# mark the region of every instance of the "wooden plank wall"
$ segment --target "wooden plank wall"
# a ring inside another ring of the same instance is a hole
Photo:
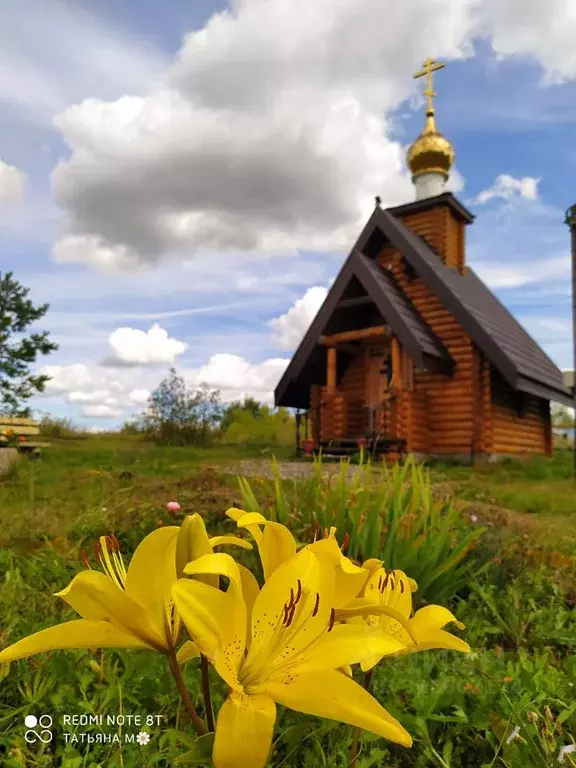
[[[497,454],[518,455],[532,453],[551,453],[551,427],[549,415],[550,411],[548,403],[540,398],[528,394],[524,395],[523,415],[519,415],[518,408],[518,396],[496,371],[492,371],[491,384],[493,395],[493,452]]]
[[[363,345],[358,355],[352,359],[345,371],[339,383],[338,390],[344,397],[347,405],[346,422],[343,426],[343,434],[355,437],[364,435],[366,428],[366,415],[365,411],[366,397],[366,375],[367,371]]]
[[[473,345],[468,335],[419,277],[412,278],[408,275],[401,255],[391,246],[385,246],[378,258],[379,264],[384,267],[391,266],[393,275],[406,295],[410,298],[417,310],[449,351],[455,363],[454,377],[422,371],[415,371],[411,443],[413,450],[448,455],[471,454],[474,438],[474,395],[472,387],[472,378],[474,370]],[[456,220],[448,208],[441,207],[405,217],[402,222],[411,229],[427,239],[436,250],[444,255],[451,266],[462,268],[464,261],[464,248],[463,224]],[[427,413],[427,424],[420,423],[423,415]],[[422,445],[426,438],[427,446]]]

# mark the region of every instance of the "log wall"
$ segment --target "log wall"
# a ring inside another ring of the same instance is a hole
[[[386,246],[379,255],[378,262],[382,267],[391,267],[393,276],[420,314],[447,348],[455,363],[454,373],[452,377],[425,371],[415,371],[412,417],[405,413],[404,423],[411,423],[412,434],[408,439],[413,451],[450,455],[471,454],[475,437],[474,416],[474,395],[472,387],[472,379],[475,365],[472,342],[468,335],[420,278],[411,276],[399,252],[391,246]],[[435,248],[444,247],[455,261],[462,260],[461,245],[460,223],[454,220],[450,211],[440,208],[406,217],[404,223],[428,239]],[[422,406],[426,397],[426,409]]]
[[[493,452],[497,454],[518,455],[533,453],[552,453],[550,409],[548,401],[529,394],[521,394],[522,403],[519,397],[496,371],[492,371],[491,380],[493,403]]]

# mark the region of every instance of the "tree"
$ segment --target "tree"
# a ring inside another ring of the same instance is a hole
[[[572,409],[560,404],[552,404],[552,419],[553,425],[557,428],[571,428],[574,424],[574,413]]]
[[[172,368],[167,376],[150,396],[147,410],[141,419],[144,427],[156,441],[162,444],[182,445],[194,443],[204,444],[211,441],[216,424],[220,421],[222,413],[219,392],[211,390],[203,383],[197,390],[190,390],[187,386],[185,380]]]
[[[25,335],[26,329],[44,316],[49,308],[48,303],[36,307],[28,297],[29,291],[14,279],[12,271],[4,274],[0,273],[0,411],[14,415],[29,416],[30,410],[23,403],[37,392],[42,392],[51,377],[32,373],[31,368],[39,354],[46,355],[58,349],[58,345],[49,341],[48,332],[37,332]]]
[[[247,396],[243,401],[231,401],[224,409],[220,427],[224,433],[237,419],[242,417],[247,411],[255,419],[266,417],[269,415],[270,409],[252,397]]]

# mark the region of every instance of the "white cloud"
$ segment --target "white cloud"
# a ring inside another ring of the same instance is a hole
[[[51,377],[46,386],[46,393],[51,394],[58,394],[83,389],[93,383],[93,377],[87,365],[80,363],[66,365],[47,365],[42,368],[40,372]]]
[[[106,359],[106,365],[138,365],[171,364],[188,349],[188,345],[184,342],[168,337],[168,332],[155,323],[147,332],[127,327],[118,328],[110,336],[109,343],[114,355]]]
[[[214,354],[204,366],[192,372],[187,372],[183,375],[192,386],[198,386],[203,383],[207,384],[211,389],[219,390],[223,401],[230,401],[250,396],[264,402],[272,402],[274,390],[290,360],[281,358],[271,358],[255,364],[238,355],[232,354]]]
[[[128,395],[130,402],[136,405],[146,405],[149,399],[151,394],[149,390],[145,389],[133,389]]]
[[[0,28],[0,101],[16,110],[27,119],[38,124],[51,127],[54,114],[90,95],[113,99],[125,92],[136,93],[145,92],[164,69],[166,63],[163,56],[150,44],[146,44],[107,24],[96,14],[90,14],[77,3],[66,3],[59,0],[28,0],[24,3],[4,3],[2,9],[2,24]]]
[[[536,261],[527,261],[517,265],[506,266],[496,262],[482,261],[474,262],[471,266],[483,281],[492,288],[511,288],[525,286],[529,284],[540,283],[544,280],[551,281],[570,277],[570,258],[566,257],[543,259]]]
[[[576,23],[565,0],[485,0],[481,3],[461,0],[411,0],[400,5],[391,18],[387,4],[375,0],[244,0],[213,16],[203,28],[188,35],[174,64],[146,95],[129,93],[111,102],[90,98],[61,112],[54,121],[73,153],[51,174],[55,200],[68,214],[69,232],[54,249],[54,259],[82,261],[104,269],[135,269],[136,264],[149,264],[169,255],[189,258],[198,252],[232,250],[270,252],[302,248],[323,250],[340,249],[352,239],[378,193],[386,205],[405,201],[414,195],[404,162],[404,147],[391,138],[388,114],[420,87],[408,75],[427,55],[453,60],[473,54],[473,41],[482,34],[501,56],[534,55],[554,78],[576,76],[576,57],[572,44]],[[536,180],[502,177],[498,189],[485,191],[484,197],[536,194]],[[456,171],[449,187],[460,191],[463,181]]]
[[[82,415],[87,417],[107,419],[112,418],[119,418],[123,416],[124,412],[123,408],[117,408],[103,404],[101,405],[84,405],[81,410]]]
[[[497,177],[493,186],[481,191],[473,201],[478,204],[484,204],[493,199],[499,198],[509,201],[517,198],[521,198],[534,201],[538,199],[538,188],[539,178],[529,177],[515,178],[507,174],[502,174]]]
[[[297,299],[293,306],[284,314],[269,321],[269,326],[272,330],[276,341],[281,347],[292,349],[299,344],[325,299],[328,291],[325,287],[315,286],[307,290],[303,297]]]
[[[56,123],[73,154],[58,165],[51,176],[55,201],[69,213],[70,234],[53,249],[56,260],[82,260],[101,268],[131,268],[136,261],[147,264],[169,254],[191,255],[204,250],[274,251],[341,248],[352,240],[362,219],[370,212],[376,192],[386,204],[401,203],[414,194],[404,162],[404,147],[389,138],[385,114],[417,88],[407,74],[428,52],[430,33],[434,31],[436,55],[455,59],[470,51],[467,37],[472,23],[466,8],[451,1],[406,3],[393,19],[378,0],[320,0],[313,4],[303,0],[250,0],[212,17],[204,29],[189,35],[173,67],[166,74],[163,84],[144,97],[124,96],[110,103],[90,98],[58,115]]]
[[[110,389],[99,389],[92,391],[73,391],[68,394],[68,401],[71,403],[94,404],[102,404],[112,406],[117,405],[117,401],[115,397],[112,397]]]
[[[15,167],[7,164],[0,160],[0,204],[8,204],[21,202],[23,196],[26,176],[22,171]]]
[[[576,37],[576,14],[572,0],[483,0],[476,10],[480,24],[478,31],[490,35],[493,49],[501,57],[520,55],[534,57],[544,67],[544,79],[546,83],[559,83],[576,77],[576,49],[573,44]]]

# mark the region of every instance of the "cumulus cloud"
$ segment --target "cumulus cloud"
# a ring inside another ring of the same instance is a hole
[[[147,95],[126,94],[115,100],[87,99],[61,112],[54,120],[72,154],[56,166],[51,179],[55,201],[67,212],[68,231],[54,247],[53,259],[88,263],[99,269],[130,271],[170,255],[189,258],[195,254],[224,250],[278,252],[292,249],[329,250],[348,246],[378,193],[386,206],[412,199],[413,191],[404,163],[404,147],[391,137],[391,113],[419,87],[408,75],[428,55],[452,60],[473,54],[473,40],[482,35],[500,56],[529,55],[540,61],[553,81],[576,77],[576,55],[571,44],[576,34],[576,20],[564,0],[488,0],[478,3],[455,0],[412,0],[399,6],[391,18],[387,5],[379,0],[244,0],[211,17],[203,28],[188,35],[177,58]],[[462,178],[455,172],[449,188],[462,189]],[[531,193],[526,178],[520,194]],[[496,194],[511,192],[502,186]]]
[[[471,52],[468,38],[471,22],[466,6],[450,0],[406,3],[393,19],[379,0],[318,0],[314,5],[304,0],[248,0],[212,17],[203,29],[189,35],[174,65],[166,72],[164,83],[143,97],[128,95],[109,102],[90,98],[60,113],[54,121],[72,151],[70,158],[60,162],[51,176],[55,200],[69,215],[70,232],[54,249],[55,259],[83,261],[105,269],[152,262],[167,254],[192,254],[200,250],[276,251],[296,248],[325,249],[348,245],[378,193],[386,204],[400,203],[413,195],[401,144],[389,138],[386,114],[417,88],[407,74],[429,53],[429,39],[434,30],[435,55],[455,59]]]
[[[145,389],[133,389],[128,395],[130,402],[136,405],[145,405],[148,401],[151,394],[149,390]]]
[[[15,167],[7,164],[0,159],[0,204],[11,204],[21,202],[23,196],[26,179],[26,175],[22,171]]]
[[[113,354],[104,360],[105,364],[111,366],[133,366],[163,364],[173,364],[179,356],[183,354],[188,347],[186,343],[169,337],[167,331],[155,323],[147,332],[137,329],[126,327],[118,328],[110,335],[109,342]]]
[[[501,174],[496,179],[494,184],[490,187],[480,192],[474,200],[477,204],[484,204],[494,199],[499,198],[509,201],[520,198],[533,201],[538,199],[538,186],[540,178],[530,177],[515,178],[507,174]]]
[[[243,357],[233,354],[214,354],[205,365],[195,371],[187,373],[185,377],[192,386],[198,386],[205,383],[211,390],[219,390],[223,401],[231,401],[250,396],[264,402],[271,403],[273,399],[273,392],[281,376],[289,363],[289,359],[279,358],[271,358],[259,363],[251,363]]]
[[[105,404],[92,404],[83,406],[81,410],[82,415],[86,417],[99,418],[103,419],[118,418],[124,415],[124,410],[121,408],[113,407]]]
[[[269,321],[269,326],[272,330],[276,342],[282,347],[292,349],[299,344],[325,299],[329,291],[324,287],[316,286],[308,289],[304,295],[296,301],[292,307],[284,314]]]
[[[80,408],[80,416],[102,419],[120,419],[145,408],[151,393],[168,373],[154,369],[136,369],[132,367],[115,369],[101,365],[76,363],[78,364],[44,366],[40,371],[53,377],[46,387],[44,398],[64,397],[65,401]],[[233,354],[215,354],[203,365],[193,369],[179,368],[178,372],[192,389],[204,384],[211,390],[219,390],[222,402],[228,402],[250,396],[267,403],[272,403],[274,389],[290,360],[281,358],[270,358],[258,363],[249,362],[246,358]]]

